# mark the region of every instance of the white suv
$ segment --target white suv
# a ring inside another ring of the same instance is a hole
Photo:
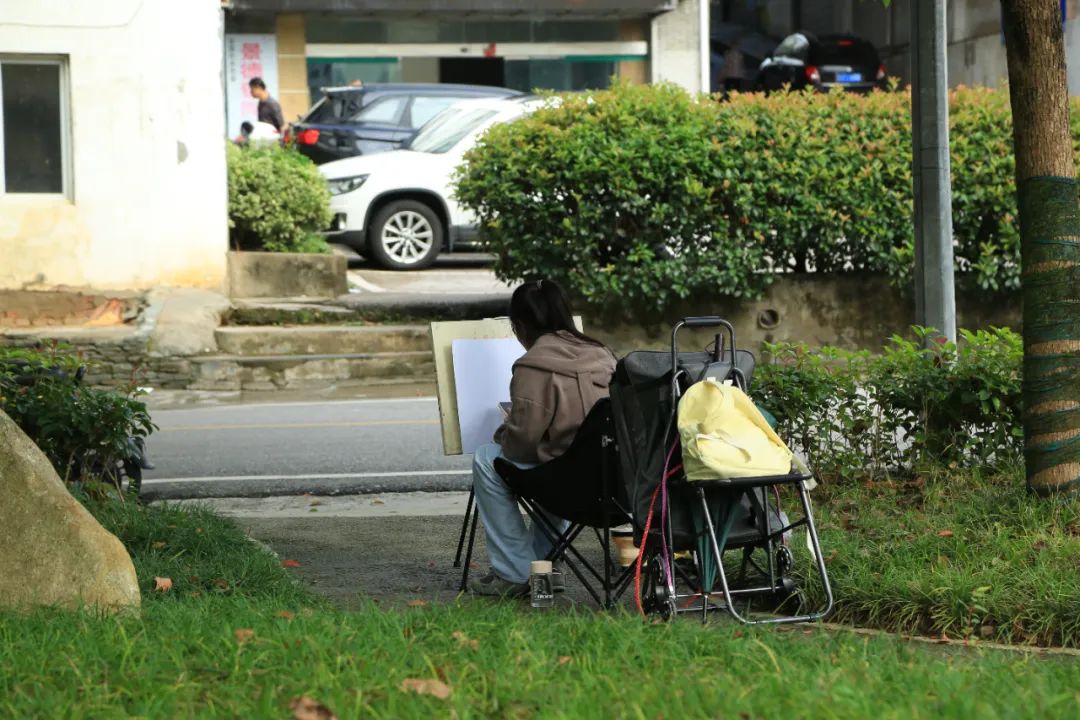
[[[448,108],[424,125],[407,149],[338,160],[319,166],[329,183],[334,221],[327,238],[348,245],[380,265],[393,269],[418,269],[429,266],[444,248],[450,251],[474,244],[476,237],[475,218],[454,202],[451,185],[453,173],[463,160],[463,156],[492,125],[513,120],[536,110],[544,101],[534,96],[510,99],[487,99],[462,101]]]

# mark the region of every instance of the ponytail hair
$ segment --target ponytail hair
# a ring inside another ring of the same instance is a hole
[[[559,332],[566,332],[582,342],[602,347],[604,344],[580,332],[574,324],[566,293],[556,282],[545,279],[538,279],[524,283],[515,289],[510,299],[509,318],[518,330],[529,342],[533,342],[544,334]]]

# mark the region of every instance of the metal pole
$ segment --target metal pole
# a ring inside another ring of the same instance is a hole
[[[699,48],[699,81],[700,85],[699,92],[707,94],[711,92],[711,79],[710,75],[711,63],[711,41],[710,0],[698,0]]]
[[[950,341],[955,341],[956,335],[948,118],[946,3],[936,0],[911,0],[912,119],[915,249],[916,324],[937,328]]]

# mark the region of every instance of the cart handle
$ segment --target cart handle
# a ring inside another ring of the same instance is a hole
[[[672,353],[672,366],[673,378],[678,372],[678,355],[677,336],[680,329],[684,327],[694,328],[719,327],[726,331],[730,339],[730,345],[733,362],[736,354],[735,329],[730,322],[718,316],[698,316],[683,318],[676,322],[672,331],[671,349]]]

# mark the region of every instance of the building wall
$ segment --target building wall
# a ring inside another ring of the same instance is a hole
[[[69,196],[0,194],[0,288],[48,289],[60,286],[139,289],[162,285],[219,288],[224,281],[227,244],[227,212],[222,81],[222,32],[219,0],[112,0],[90,3],[79,0],[57,0],[47,3],[0,3],[0,54],[58,54],[68,58],[72,190]]]
[[[691,92],[707,91],[710,86],[707,61],[702,68],[701,47],[702,25],[700,15],[702,2],[708,5],[708,0],[680,0],[674,10],[656,16],[653,20],[650,46],[651,82],[671,82],[679,85]],[[705,29],[709,27],[706,15]]]

